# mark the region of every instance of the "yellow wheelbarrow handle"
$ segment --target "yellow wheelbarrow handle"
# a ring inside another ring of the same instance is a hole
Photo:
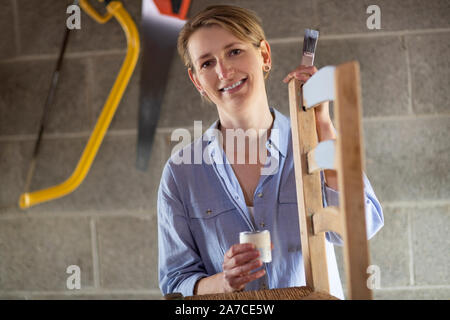
[[[127,53],[118,76],[113,86],[93,131],[78,163],[72,175],[65,181],[58,185],[29,193],[25,193],[20,196],[19,203],[20,208],[25,209],[37,204],[55,199],[71,193],[82,183],[91,167],[93,161],[96,155],[121,99],[136,65],[139,56],[140,46],[139,34],[136,25],[128,13],[119,1],[111,1],[106,7],[108,13],[104,16],[99,15],[90,5],[87,0],[80,0],[81,7],[92,17],[96,20],[101,23],[108,21],[111,17],[115,17],[118,21],[125,33],[127,41]]]

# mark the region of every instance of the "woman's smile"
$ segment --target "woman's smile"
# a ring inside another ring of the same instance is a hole
[[[228,86],[224,87],[218,90],[224,95],[231,95],[234,93],[238,92],[245,84],[248,78],[244,78]]]

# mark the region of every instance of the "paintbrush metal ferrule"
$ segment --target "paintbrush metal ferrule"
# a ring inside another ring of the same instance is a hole
[[[319,35],[319,31],[310,29],[305,29],[305,33],[303,45],[303,52],[302,57],[301,64],[307,66],[313,66],[316,47]]]

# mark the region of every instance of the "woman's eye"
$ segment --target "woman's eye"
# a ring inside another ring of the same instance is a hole
[[[241,49],[234,49],[229,53],[232,55],[237,55],[241,53]]]
[[[208,68],[206,67],[210,66],[211,62],[210,64],[210,61],[208,61],[204,62],[201,66],[201,68]]]

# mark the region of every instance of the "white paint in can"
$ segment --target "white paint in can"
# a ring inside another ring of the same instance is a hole
[[[240,243],[253,243],[256,247],[256,249],[260,251],[260,258],[263,262],[268,263],[272,261],[271,250],[271,246],[270,233],[267,229],[262,231],[256,231],[254,232],[250,231],[240,232]]]

